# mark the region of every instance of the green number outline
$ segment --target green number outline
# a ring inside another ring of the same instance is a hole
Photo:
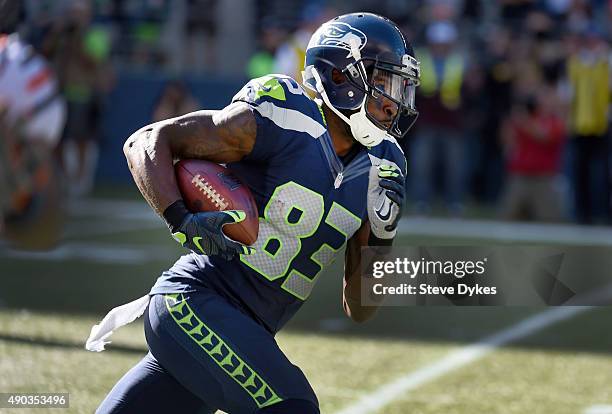
[[[349,216],[353,218],[358,224],[357,229],[361,226],[362,220],[356,215],[338,203],[334,201],[326,217],[325,222],[340,233],[345,236],[345,241],[348,240],[348,233],[345,232],[330,221],[328,221],[329,217],[334,209],[334,208],[338,208],[345,212]]]
[[[282,250],[283,246],[282,240],[277,237],[271,236],[270,236],[263,245],[262,249],[270,258],[275,259],[276,259],[277,254]],[[276,253],[273,254],[267,251],[265,248],[267,245],[271,240],[277,240],[279,244],[279,246],[276,252]]]
[[[317,231],[323,217],[325,208],[323,196],[316,192],[293,181],[290,181],[277,187],[270,198],[264,210],[264,217],[259,220],[267,222],[273,227],[275,227],[270,220],[269,215],[270,207],[280,191],[289,186],[296,186],[316,196],[321,205],[320,213],[313,228],[310,232],[305,234],[292,236],[297,238],[297,248],[295,253],[289,258],[283,271],[277,276],[271,276],[266,273],[248,261],[249,257],[245,255],[240,255],[240,260],[245,264],[263,276],[270,281],[273,281],[283,277],[287,274],[292,262],[300,253],[302,244],[301,239],[310,237]],[[287,213],[284,218],[285,223],[289,225],[297,225],[305,215],[301,215],[299,220],[295,223],[289,223],[288,218],[292,208],[296,207],[304,213],[305,211],[293,202],[288,208]],[[280,247],[276,254],[280,252],[284,244],[280,240]],[[262,246],[265,246],[271,236],[267,240],[263,241]]]
[[[319,249],[310,256],[311,260],[321,267],[311,279],[307,276],[295,269],[292,269],[281,287],[286,291],[304,301],[309,297],[310,293],[309,291],[307,295],[301,295],[290,288],[288,285],[294,275],[307,281],[305,282],[312,284],[313,287],[326,266],[327,266],[334,262],[336,253],[342,249],[348,240],[348,234],[333,223],[329,219],[335,208],[340,209],[355,220],[358,229],[361,225],[362,220],[357,216],[341,205],[334,201],[327,214],[324,222],[344,236],[344,241],[337,250],[327,243],[323,243]],[[327,249],[331,251],[333,255],[331,260],[327,263],[321,263],[317,258],[318,254],[325,249]]]

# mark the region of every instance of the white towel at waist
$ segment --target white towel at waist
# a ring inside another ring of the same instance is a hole
[[[90,351],[100,352],[104,350],[106,345],[112,342],[107,340],[112,334],[117,329],[132,322],[143,314],[147,307],[150,299],[149,294],[128,303],[112,309],[103,319],[100,323],[92,327],[90,335],[86,342],[85,348]]]

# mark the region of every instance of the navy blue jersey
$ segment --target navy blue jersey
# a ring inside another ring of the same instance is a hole
[[[347,241],[367,220],[366,205],[369,169],[382,162],[398,166],[406,174],[406,160],[396,141],[391,137],[372,149],[360,147],[344,160],[335,153],[322,110],[302,89],[294,79],[280,75],[271,75],[252,80],[233,98],[233,102],[245,102],[252,108],[257,124],[257,135],[253,151],[242,160],[228,165],[249,187],[257,203],[259,215],[259,237],[253,247],[257,250],[255,254],[230,260],[194,254],[185,256],[159,278],[151,293],[175,293],[195,291],[204,286],[214,289],[258,320],[271,332],[276,332],[290,319],[308,297],[319,275],[336,257]]]

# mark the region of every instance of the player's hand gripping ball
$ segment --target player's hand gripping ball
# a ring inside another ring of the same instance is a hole
[[[176,179],[185,204],[190,213],[186,214],[179,227],[172,230],[174,238],[184,246],[196,252],[212,256],[217,255],[229,260],[238,254],[251,254],[255,251],[250,247],[257,239],[259,223],[257,207],[253,196],[246,185],[228,169],[215,163],[201,160],[181,160],[175,166]]]

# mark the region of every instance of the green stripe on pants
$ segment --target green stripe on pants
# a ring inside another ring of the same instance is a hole
[[[212,360],[242,387],[253,399],[259,408],[267,407],[282,401],[269,385],[224,342],[222,338],[197,317],[187,302],[183,294],[168,294],[164,296],[167,309],[174,320],[191,339],[210,356]]]

